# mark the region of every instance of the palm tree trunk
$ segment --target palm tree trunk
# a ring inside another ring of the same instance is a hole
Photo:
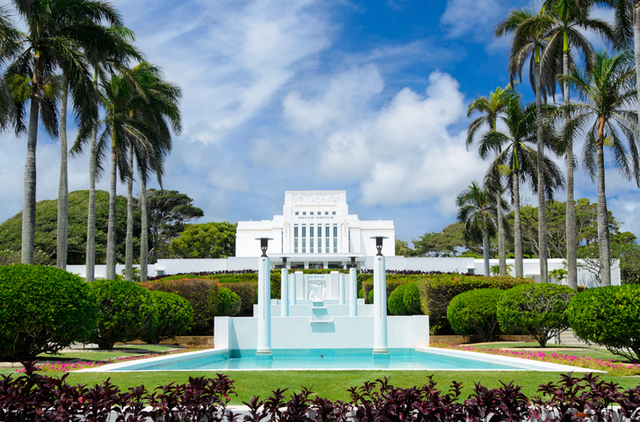
[[[133,180],[133,147],[130,145],[129,152],[129,174],[127,178],[127,222],[125,262],[125,279],[129,281],[133,281],[133,268],[132,270],[133,262],[133,200],[132,196]]]
[[[519,174],[514,171],[512,175],[513,179],[513,192],[514,214],[514,243],[515,265],[515,273],[516,277],[523,277],[523,249],[522,244],[521,221],[520,207],[519,188]]]
[[[548,282],[547,249],[547,236],[545,194],[545,187],[543,166],[544,153],[543,132],[541,104],[541,82],[540,61],[536,60],[534,66],[535,75],[536,103],[537,148],[538,156],[537,155],[538,191],[538,228],[540,275],[540,282],[544,283]]]
[[[597,152],[596,156],[597,160],[597,174],[598,206],[597,214],[598,224],[598,238],[601,286],[611,286],[611,268],[609,244],[608,214],[606,201],[604,156],[603,145],[603,137],[599,136],[596,147]]]
[[[87,229],[86,254],[86,273],[85,278],[88,283],[94,281],[95,275],[95,211],[96,193],[95,188],[97,165],[96,161],[97,137],[97,126],[94,124],[91,130],[90,146],[89,161],[90,165],[89,182],[89,195],[88,206]]]
[[[25,163],[23,198],[22,229],[21,246],[21,262],[24,264],[34,264],[34,258],[35,217],[36,193],[36,154],[38,123],[39,105],[39,100],[35,94],[31,99],[29,123],[27,141],[27,153]]]
[[[490,248],[488,232],[484,231],[483,232],[483,247],[484,269],[484,275],[487,277],[491,275],[490,269],[489,254],[489,248]]]
[[[148,273],[148,222],[147,207],[146,184],[146,180],[144,176],[141,179],[140,207],[141,205],[141,231],[140,240],[141,244],[140,249],[140,281],[147,281]]]
[[[116,195],[117,161],[115,145],[112,142],[111,149],[111,159],[110,180],[109,203],[108,228],[107,240],[106,263],[106,279],[111,280],[115,279],[116,255]]]
[[[67,116],[68,94],[68,79],[63,75],[61,98],[60,117],[59,127],[60,133],[60,146],[61,152],[60,171],[58,201],[57,232],[56,257],[57,261],[56,266],[61,269],[66,270],[67,258],[68,215],[68,183],[67,154]]]
[[[574,174],[573,139],[568,139],[565,153],[567,170],[567,190],[566,213],[566,241],[567,283],[570,288],[577,290],[577,246],[576,223],[575,205],[574,196]],[[563,54],[563,75],[569,75],[569,52],[565,50]],[[569,93],[569,85],[566,80],[563,85],[563,92],[565,105],[570,102]]]
[[[496,199],[497,203],[496,203],[498,234],[498,248],[499,270],[499,274],[502,276],[506,275],[506,243],[502,207],[501,208],[502,194],[502,190],[500,186],[498,189],[498,194]],[[496,160],[499,155],[498,151],[496,151]]]

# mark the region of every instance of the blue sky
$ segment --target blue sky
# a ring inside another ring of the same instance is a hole
[[[394,219],[397,239],[410,240],[430,231],[438,231],[456,220],[454,198],[474,180],[481,180],[487,166],[473,149],[467,151],[464,142],[469,121],[465,114],[470,101],[508,83],[506,68],[509,40],[493,38],[493,27],[513,8],[538,6],[530,1],[478,0],[421,1],[417,0],[366,1],[362,0],[195,0],[173,1],[155,0],[113,1],[124,15],[126,25],[136,32],[137,43],[149,59],[164,69],[166,78],[182,86],[183,133],[175,138],[173,151],[167,162],[163,187],[187,193],[206,214],[199,222],[269,219],[282,211],[285,190],[346,190],[350,211],[365,219]],[[22,179],[26,141],[6,134],[1,136],[0,178],[3,196],[0,221],[22,209]],[[640,235],[640,200],[636,185],[609,171],[607,177],[608,205],[625,229]],[[38,200],[57,197],[59,155],[58,144],[41,136],[38,148]],[[88,164],[86,155],[70,160],[70,190],[88,189]],[[595,184],[581,171],[576,180],[576,198],[586,197],[596,201]],[[533,99],[527,81],[519,89],[528,101]],[[524,203],[535,204],[534,194],[524,191]],[[106,190],[109,182],[104,178],[98,187]],[[597,11],[598,16],[607,17],[607,11]],[[594,37],[598,49],[604,46]]]

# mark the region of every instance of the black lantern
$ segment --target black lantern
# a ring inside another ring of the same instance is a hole
[[[351,258],[351,268],[356,268],[356,258],[357,257],[353,256]]]
[[[382,256],[383,239],[384,239],[388,238],[384,236],[373,236],[375,237],[371,237],[371,238],[376,240],[376,244],[377,254],[376,256]]]
[[[287,257],[282,257],[283,264],[283,268],[287,268]]]
[[[262,257],[267,257],[266,250],[267,252],[268,245],[268,241],[273,239],[265,237],[264,237],[262,238],[256,238],[256,240],[260,240],[260,245],[262,252],[261,258]]]

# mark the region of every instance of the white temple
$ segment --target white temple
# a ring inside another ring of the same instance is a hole
[[[269,237],[269,257],[276,258],[286,257],[290,268],[346,268],[353,257],[358,262],[364,262],[367,256],[371,257],[377,253],[373,237],[380,236],[386,237],[382,252],[386,256],[395,256],[395,231],[393,221],[385,220],[360,220],[357,215],[349,214],[345,191],[286,191],[282,215],[275,215],[272,220],[252,221],[243,221],[238,223],[236,238],[236,257],[259,257],[261,253],[259,243],[256,238]]]

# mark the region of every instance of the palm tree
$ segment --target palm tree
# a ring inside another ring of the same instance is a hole
[[[103,168],[102,164],[105,158],[106,142],[103,138],[99,144],[97,139],[98,125],[98,101],[92,106],[93,118],[80,127],[78,136],[71,151],[73,155],[81,153],[84,145],[89,142],[89,191],[86,254],[86,280],[89,282],[94,280],[95,264],[95,184],[101,175]],[[116,25],[108,28],[103,37],[94,40],[94,48],[86,49],[85,54],[94,71],[93,81],[94,91],[98,91],[99,81],[107,79],[106,71],[112,72],[126,65],[130,59],[141,59],[141,54],[131,43],[133,39],[133,32],[125,27]]]
[[[457,219],[465,225],[465,238],[475,240],[482,239],[484,264],[484,272],[485,276],[490,275],[489,253],[490,253],[489,237],[495,234],[497,216],[496,209],[496,201],[492,200],[491,195],[487,190],[479,186],[474,180],[469,187],[461,192],[456,199],[456,205],[459,209]]]
[[[497,25],[495,32],[497,36],[502,36],[513,32],[509,64],[509,72],[512,80],[516,75],[521,76],[522,69],[528,60],[530,68],[530,79],[535,88],[538,164],[537,162],[538,175],[537,186],[544,186],[544,150],[542,104],[542,98],[548,94],[548,85],[543,86],[541,68],[541,56],[547,42],[548,33],[554,24],[554,19],[542,9],[537,15],[525,9],[511,11],[507,17]],[[539,254],[541,282],[548,282],[547,247],[547,239],[544,189],[538,189]]]
[[[466,144],[468,149],[473,142],[476,132],[484,125],[488,126],[490,130],[496,130],[498,119],[505,120],[502,116],[505,111],[508,96],[513,95],[513,92],[510,86],[504,89],[499,87],[487,97],[480,97],[471,102],[468,108],[467,116],[469,117],[475,110],[486,114],[475,119],[470,125],[467,134]],[[498,228],[498,242],[499,274],[506,275],[506,248],[505,231],[503,222],[503,218],[497,218]],[[502,215],[501,200],[496,203],[498,216]],[[497,144],[495,152],[496,157],[500,154],[501,146]],[[498,192],[501,192],[502,187],[498,185]]]
[[[134,68],[112,76],[102,87],[102,100],[106,110],[105,128],[101,136],[101,144],[105,146],[107,138],[110,144],[111,154],[110,181],[110,195],[106,262],[108,279],[115,278],[116,249],[115,240],[115,215],[116,185],[118,170],[122,180],[129,176],[129,166],[127,156],[128,148],[132,147],[139,164],[144,160],[148,160],[150,164],[139,165],[139,169],[145,170],[150,168],[161,175],[160,166],[156,161],[168,151],[167,142],[170,146],[170,131],[165,118],[172,122],[174,131],[180,131],[180,118],[176,100],[180,97],[179,89],[170,84],[165,84],[175,90],[173,97],[162,97],[168,92],[161,92],[160,86],[159,70],[146,62],[142,62]],[[168,103],[160,104],[163,100]],[[174,100],[173,104],[167,104]]]
[[[528,183],[535,192],[539,186],[537,177],[538,161],[538,154],[535,147],[537,143],[536,108],[534,103],[522,108],[519,95],[511,95],[506,103],[504,123],[505,121],[506,131],[494,129],[485,133],[479,141],[479,152],[482,158],[487,158],[499,146],[502,150],[491,164],[485,179],[485,186],[502,186],[501,177],[507,176],[507,188],[511,193],[514,212],[514,240],[515,270],[516,276],[523,276],[523,255],[520,210],[520,183]],[[548,197],[552,196],[554,187],[562,186],[563,182],[561,171],[550,158],[544,157],[543,161],[546,184],[544,188]],[[556,140],[550,125],[544,125],[544,139],[550,144]],[[543,110],[551,107],[547,106]]]
[[[577,131],[586,131],[586,140],[583,151],[583,163],[592,178],[597,178],[598,198],[598,243],[602,285],[607,286],[611,285],[609,237],[605,182],[604,145],[608,146],[613,154],[613,163],[626,178],[634,179],[640,187],[640,162],[637,131],[638,113],[628,107],[634,106],[637,99],[635,69],[632,54],[628,51],[610,58],[606,52],[596,54],[592,72],[579,72],[575,70],[569,75],[560,77],[561,82],[568,82],[578,94],[580,102],[565,105],[564,108],[571,118],[565,126],[565,137],[573,139]]]
[[[69,79],[76,77],[71,70],[63,70],[62,79],[60,115],[60,141],[61,157],[58,202],[57,243],[56,252],[57,268],[66,269],[67,256],[68,216],[68,178],[67,159],[68,155],[67,146],[67,110],[69,83]],[[109,37],[109,28],[101,25],[101,21],[106,21],[112,25],[122,25],[121,17],[113,7],[106,3],[95,2],[92,8],[88,9],[89,15],[75,15],[69,17],[68,30],[77,33],[76,39],[83,52],[90,54],[98,54],[105,49],[105,42]],[[90,79],[80,81],[74,85],[82,90],[75,97],[83,96],[83,102],[76,109],[85,115],[84,120],[92,118],[93,105],[97,97],[95,88]]]
[[[147,62],[143,62],[131,72],[136,75],[131,79],[136,80],[138,93],[131,101],[132,115],[151,129],[153,137],[142,142],[137,137],[131,138],[130,153],[130,161],[135,154],[137,166],[141,181],[141,202],[142,224],[141,248],[140,255],[141,279],[145,282],[147,275],[148,253],[146,191],[146,184],[151,172],[155,173],[161,186],[164,169],[164,159],[172,148],[171,135],[172,131],[177,134],[181,132],[181,117],[178,105],[181,92],[178,87],[164,80],[161,70]],[[127,245],[125,264],[125,279],[132,279],[133,252],[132,248],[133,228],[129,221],[133,210],[128,208]],[[133,174],[131,162],[130,172],[128,178],[128,204],[132,204],[132,190]]]
[[[22,231],[22,263],[33,263],[35,220],[36,168],[36,153],[38,127],[40,122],[53,137],[58,136],[56,97],[61,85],[60,80],[55,74],[56,69],[62,69],[66,76],[73,75],[67,79],[73,98],[74,106],[79,113],[86,102],[86,81],[90,80],[88,67],[81,53],[82,42],[96,26],[83,21],[83,25],[78,25],[79,20],[86,19],[94,23],[106,17],[104,4],[93,0],[35,0],[27,2],[14,0],[13,4],[17,12],[25,21],[27,32],[21,34],[19,41],[21,48],[12,52],[12,62],[8,66],[5,73],[7,82],[17,102],[17,110],[15,125],[17,134],[27,132],[27,156],[25,162]],[[28,100],[30,104],[28,124],[26,124],[25,109]]]
[[[604,39],[612,41],[615,37],[609,24],[598,19],[594,19],[589,16],[589,10],[593,0],[545,0],[544,6],[550,15],[555,19],[556,23],[548,35],[548,42],[543,54],[542,63],[543,73],[548,74],[549,79],[555,79],[556,74],[568,75],[575,62],[571,54],[572,48],[579,50],[588,70],[590,70],[594,53],[593,47],[580,30],[588,30],[600,34]],[[569,139],[564,141],[564,149],[567,170],[566,233],[567,255],[567,279],[569,287],[577,290],[577,251],[576,220],[574,194],[574,163],[573,140]],[[569,84],[565,81],[562,85],[564,103],[570,103]]]

